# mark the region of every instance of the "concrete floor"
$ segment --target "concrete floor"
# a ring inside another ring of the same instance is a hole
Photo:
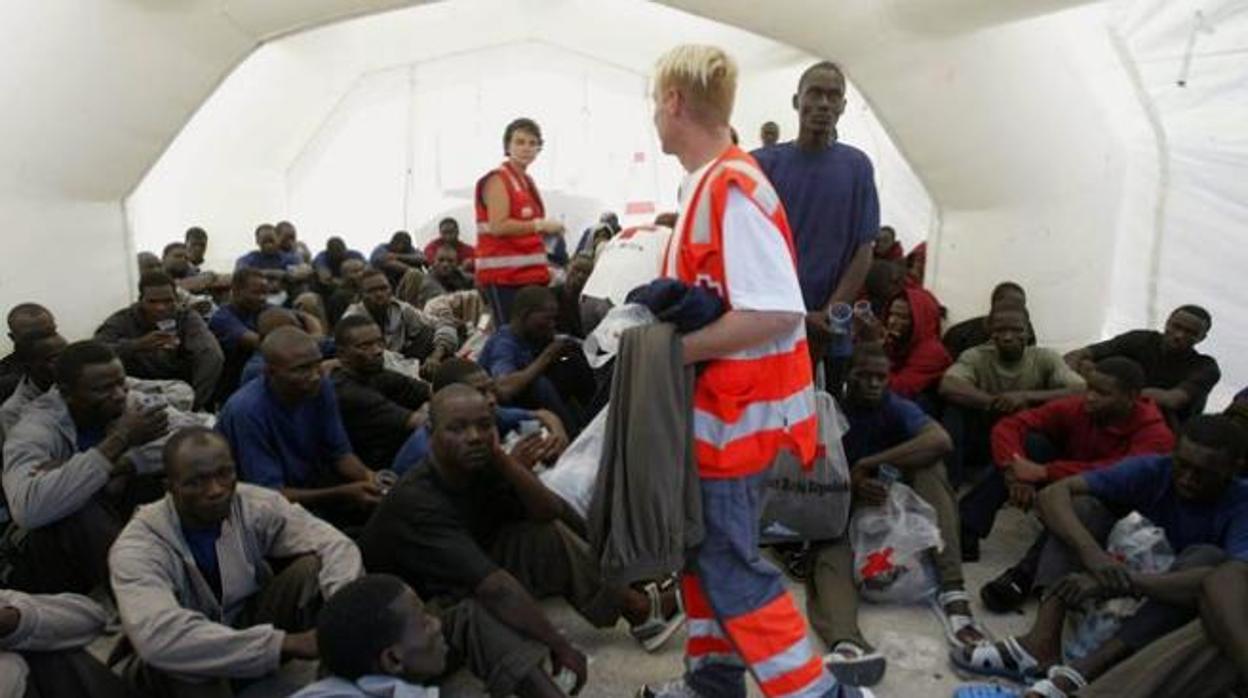
[[[948,646],[938,619],[928,607],[863,605],[860,617],[863,632],[888,659],[889,665],[883,681],[872,690],[882,698],[932,698],[949,695],[964,679],[954,674],[948,659]],[[631,698],[639,685],[681,675],[684,632],[678,632],[658,654],[647,654],[634,643],[623,624],[609,633],[593,629],[560,600],[545,604],[552,620],[590,657],[590,681],[581,695],[593,698]],[[990,632],[999,637],[1024,631],[1035,605],[1027,607],[1028,615],[996,616],[985,611],[977,598],[979,588],[1014,562],[1032,542],[1040,524],[1009,507],[1003,510],[992,538],[982,545],[982,562],[966,565],[967,587],[972,593],[975,612]],[[316,665],[305,662],[288,663],[279,676],[250,688],[243,698],[268,698],[288,695],[313,677]],[[445,698],[485,698],[476,681],[462,672],[443,687]],[[789,584],[803,609],[805,600],[801,586]],[[750,696],[761,695],[753,685]]]

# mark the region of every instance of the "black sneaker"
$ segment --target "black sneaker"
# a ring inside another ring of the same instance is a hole
[[[1017,567],[1012,567],[984,586],[980,591],[981,598],[986,608],[995,613],[1008,613],[1016,611],[1026,602],[1032,591],[1034,579],[1030,573]]]

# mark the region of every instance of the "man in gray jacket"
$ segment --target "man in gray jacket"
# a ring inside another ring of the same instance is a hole
[[[107,580],[107,552],[135,502],[142,496],[132,475],[154,472],[159,466],[159,441],[170,430],[170,413],[163,404],[127,406],[126,376],[121,364],[110,349],[92,340],[69,345],[56,361],[57,386],[26,405],[17,424],[5,435],[3,484],[13,520],[28,532],[14,585],[27,591],[49,593],[68,591],[85,593]]]
[[[85,646],[103,634],[107,620],[106,612],[92,600],[75,594],[37,596],[0,588],[0,697],[55,698],[63,696],[102,698],[121,698],[129,694],[123,683],[102,664],[84,650]]]
[[[109,556],[112,586],[125,632],[141,661],[130,668],[137,684],[160,697],[232,696],[231,680],[257,679],[275,671],[286,658],[315,659],[318,654],[314,622],[322,600],[363,573],[358,548],[341,533],[273,490],[237,483],[234,463],[225,437],[207,428],[190,428],[174,434],[163,448],[168,493],[163,500],[140,508],[117,540]],[[272,560],[289,561],[279,574],[269,566]]]

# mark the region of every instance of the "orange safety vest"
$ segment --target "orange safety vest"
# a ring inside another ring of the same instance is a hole
[[[711,478],[743,477],[768,469],[782,447],[793,451],[804,465],[814,463],[817,437],[817,418],[812,375],[804,323],[800,323],[788,335],[706,363],[695,384],[694,409],[695,452],[701,476]],[[701,285],[718,294],[729,310],[731,294],[724,270],[723,223],[730,187],[737,188],[770,219],[794,259],[791,231],[780,199],[754,159],[735,145],[721,154],[705,172],[681,216],[664,261],[665,275],[691,285]]]
[[[517,172],[510,163],[504,162],[500,167],[486,174],[476,183],[475,206],[478,235],[475,265],[475,277],[478,285],[518,286],[550,284],[550,277],[544,242],[538,233],[519,235],[498,236],[489,234],[488,213],[484,198],[485,183],[492,176],[499,176],[507,191],[510,205],[508,218],[523,221],[537,220],[545,216],[544,205],[534,182],[526,173]]]

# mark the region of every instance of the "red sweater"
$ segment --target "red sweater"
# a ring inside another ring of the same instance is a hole
[[[1085,410],[1086,396],[1079,395],[1061,399],[1005,417],[996,424],[991,433],[991,445],[994,462],[1002,469],[1019,454],[1025,454],[1024,441],[1028,432],[1036,432],[1048,438],[1063,457],[1045,464],[1051,481],[1110,466],[1130,455],[1168,453],[1175,447],[1175,439],[1160,410],[1151,399],[1139,398],[1130,416],[1122,422],[1104,426],[1093,423]]]
[[[903,347],[890,344],[886,347],[890,357],[891,368],[888,388],[907,398],[913,398],[936,385],[953,361],[940,340],[940,304],[931,293],[922,288],[907,286],[903,291],[910,306],[912,325],[909,339]]]

